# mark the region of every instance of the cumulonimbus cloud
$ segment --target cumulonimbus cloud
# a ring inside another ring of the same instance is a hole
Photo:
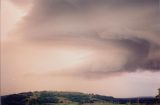
[[[49,41],[53,42],[63,42],[63,44],[67,44],[70,46],[83,46],[84,42],[88,48],[94,48],[98,53],[92,57],[92,61],[87,61],[91,63],[84,64],[80,69],[76,68],[77,70],[75,74],[92,75],[90,76],[109,74],[123,72],[132,72],[137,70],[146,71],[160,71],[160,34],[159,27],[160,29],[159,17],[159,13],[158,0],[99,0],[33,0],[33,6],[28,15],[24,17],[18,29],[17,34],[26,40],[31,42],[38,43],[45,43]]]

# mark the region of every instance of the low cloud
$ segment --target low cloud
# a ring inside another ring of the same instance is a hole
[[[91,55],[89,59],[85,58],[85,63],[78,68],[74,68],[74,70],[69,70],[65,75],[73,74],[74,75],[88,77],[88,76],[95,77],[104,77],[108,75],[120,74],[126,72],[134,72],[138,70],[143,71],[160,71],[160,35],[159,27],[160,29],[159,17],[158,0],[119,0],[121,1],[113,0],[34,0],[32,9],[29,11],[28,15],[24,17],[18,28],[15,33],[16,33],[16,37],[21,37],[26,41],[35,44],[43,44],[52,43],[54,48],[56,42],[58,47],[61,44],[74,47],[78,47],[86,49],[92,49],[95,53]],[[56,74],[56,72],[51,72],[51,74]]]

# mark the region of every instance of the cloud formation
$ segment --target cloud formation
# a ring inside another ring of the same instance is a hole
[[[22,9],[28,8],[28,7],[32,2],[32,0],[7,0],[5,1],[10,1],[16,5],[16,6],[22,8],[20,9],[24,8]]]
[[[74,68],[71,74],[83,76],[92,76],[90,77],[103,76],[126,72],[133,72],[138,70],[143,71],[160,71],[160,32],[159,13],[159,9],[158,4],[159,0],[110,0],[33,0],[33,6],[32,8],[26,17],[24,17],[17,31],[18,37],[21,37],[31,43],[41,43],[45,44],[49,42],[53,43],[53,48],[56,42],[58,47],[59,43],[60,44],[87,49],[92,49],[95,53],[91,55],[90,59],[84,58],[86,62],[82,66],[78,68]]]

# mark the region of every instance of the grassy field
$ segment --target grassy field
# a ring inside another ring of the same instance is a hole
[[[126,104],[122,104],[110,103],[87,103],[83,104],[75,103],[71,103],[63,104],[65,103],[61,103],[57,104],[45,104],[48,105],[149,105],[147,104],[141,104],[137,103],[131,104],[130,103]],[[148,104],[151,105],[160,105],[160,104]]]
[[[108,103],[86,103],[82,104],[76,103],[63,103],[55,104],[51,103],[53,104],[44,104],[47,105],[147,105],[145,104],[137,104],[139,103],[135,104],[137,103],[133,104],[129,104],[131,103],[126,104],[122,104]],[[152,104],[155,105],[160,105],[158,104]]]
[[[129,104],[119,104],[107,103],[87,103],[83,104],[75,103],[66,103],[68,104],[62,103],[58,103],[60,104],[45,104],[48,105],[131,105]]]

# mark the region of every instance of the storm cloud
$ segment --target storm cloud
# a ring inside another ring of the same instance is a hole
[[[80,48],[90,49],[96,52],[91,55],[90,59],[84,58],[86,62],[78,68],[74,68],[74,70],[70,70],[71,74],[78,76],[91,76],[95,77],[111,75],[127,72],[144,71],[160,71],[160,39],[159,6],[159,0],[98,0],[32,0],[33,4],[31,9],[28,13],[22,20],[17,29],[16,33],[16,37],[20,37],[28,42],[36,44],[43,44],[52,43],[54,48],[55,42],[57,46],[59,45],[63,45]],[[57,71],[49,73],[57,75],[56,74]]]

